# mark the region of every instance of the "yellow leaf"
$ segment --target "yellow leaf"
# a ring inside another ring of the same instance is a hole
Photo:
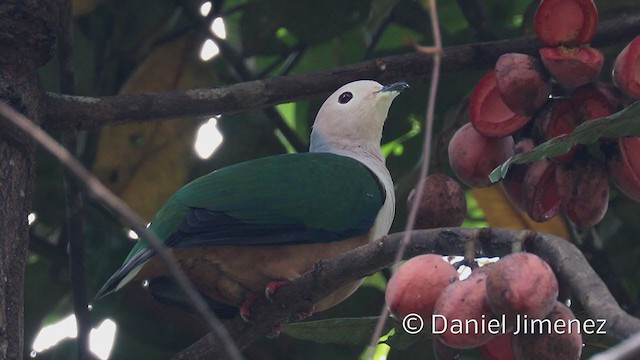
[[[486,188],[472,188],[471,192],[484,212],[490,227],[521,230],[525,229],[529,229],[558,236],[566,239],[570,239],[569,231],[563,217],[557,216],[543,223],[538,223],[531,219],[528,215],[511,204],[504,193],[500,185],[497,184]]]
[[[167,198],[188,181],[193,160],[193,146],[196,129],[199,123],[185,119],[173,119],[162,121],[156,121],[109,126],[102,129],[93,170],[97,176],[144,218],[150,220]],[[197,57],[192,38],[186,36],[161,46],[152,52],[133,73],[121,89],[121,93],[149,92],[185,88],[209,87],[214,81],[213,77]]]

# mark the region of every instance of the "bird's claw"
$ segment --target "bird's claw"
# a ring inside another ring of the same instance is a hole
[[[272,296],[273,296],[279,287],[286,285],[287,285],[291,282],[284,280],[281,280],[277,281],[272,281],[267,283],[265,289],[265,297],[271,302],[273,302]]]
[[[239,314],[244,321],[248,323],[252,322],[250,318],[251,316],[251,307],[257,298],[257,294],[253,292],[251,292],[247,294],[247,295],[239,310]]]
[[[281,334],[282,324],[283,323],[279,323],[275,325],[271,331],[265,335],[267,338],[272,339],[276,338]]]

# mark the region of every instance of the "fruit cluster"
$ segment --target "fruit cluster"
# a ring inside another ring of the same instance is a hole
[[[597,82],[604,62],[602,52],[588,45],[595,34],[598,17],[597,10],[592,0],[543,0],[539,5],[534,20],[535,32],[545,47],[539,49],[539,57],[515,53],[504,54],[497,61],[494,69],[481,78],[472,92],[469,108],[470,122],[459,129],[448,144],[449,157],[452,168],[461,181],[472,187],[490,186],[489,173],[515,153],[528,151],[541,142],[570,133],[583,122],[605,117],[623,109],[626,95],[628,99],[640,99],[640,36],[634,39],[618,56],[614,66],[613,77],[616,85]],[[614,183],[631,198],[640,201],[640,137],[630,137],[617,139],[600,139],[600,147],[574,146],[567,154],[535,163],[514,166],[501,184],[510,201],[536,221],[543,222],[555,216],[563,209],[569,218],[579,226],[593,226],[603,218],[608,206],[609,192],[609,171]]]
[[[580,359],[582,341],[577,322],[571,322],[571,331],[555,332],[540,328],[524,328],[531,319],[546,319],[541,324],[555,324],[560,320],[567,324],[575,317],[569,308],[557,301],[558,291],[558,282],[549,265],[537,256],[529,253],[516,253],[504,257],[496,263],[476,268],[466,280],[459,281],[456,269],[439,255],[430,254],[414,257],[400,266],[389,281],[385,295],[385,300],[393,315],[403,320],[408,314],[417,314],[426,322],[431,324],[432,330],[440,343],[454,349],[467,349],[479,347],[484,359]]]

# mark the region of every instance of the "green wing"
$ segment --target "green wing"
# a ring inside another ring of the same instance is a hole
[[[241,246],[293,244],[335,241],[369,233],[377,215],[385,200],[385,191],[375,175],[365,166],[354,159],[329,153],[303,153],[280,155],[255,160],[220,169],[197,179],[182,188],[162,207],[149,227],[169,246],[179,248],[224,245],[237,245]],[[153,255],[145,241],[139,241],[120,268],[105,285],[99,295],[111,292],[128,273]]]

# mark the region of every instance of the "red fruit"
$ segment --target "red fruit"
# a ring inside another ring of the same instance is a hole
[[[618,152],[608,163],[612,179],[615,185],[627,196],[636,201],[640,202],[640,137],[626,137],[618,139]]]
[[[538,360],[543,359],[566,360],[579,360],[583,346],[579,323],[570,309],[560,302],[556,302],[551,312],[544,321],[533,323],[530,321],[521,325],[527,325],[528,328],[517,329],[513,341],[513,350],[518,360]]]
[[[476,187],[485,187],[491,184],[488,175],[498,166],[508,159],[513,153],[513,137],[495,138],[486,137],[478,133],[472,125],[468,123],[457,130],[448,145],[448,154],[450,163],[453,170],[459,179],[469,186]]]
[[[555,177],[556,165],[547,159],[531,164],[525,176],[524,183],[524,188],[525,200],[528,214],[534,221],[541,222],[546,221],[555,216],[559,213],[561,203],[558,188]]]
[[[564,210],[568,217],[577,225],[583,227],[593,226],[601,221],[606,213],[608,207],[609,197],[609,186],[608,175],[604,164],[592,158],[586,160],[578,161],[558,167],[556,171],[556,179],[561,197]]]
[[[578,124],[578,118],[570,101],[566,99],[560,99],[556,98],[551,100],[535,118],[536,123],[539,127],[545,139],[549,140],[558,136],[572,133]],[[553,158],[554,162],[565,163],[572,161],[580,147],[579,145],[573,147],[564,155]]]
[[[502,180],[501,185],[508,199],[513,205],[522,210],[526,210],[526,206],[524,192],[524,178],[530,164],[512,164],[506,177]],[[536,146],[532,139],[524,138],[517,143],[514,148],[514,153],[517,154],[526,152],[531,150]]]
[[[531,115],[537,112],[545,103],[548,99],[551,93],[551,82],[549,76],[536,58],[528,55],[516,53],[509,53],[501,56],[497,61],[495,67],[497,85],[501,98],[508,107],[515,113],[521,115]]]
[[[530,116],[518,115],[513,112],[505,103],[502,98],[498,89],[496,78],[496,71],[490,71],[478,81],[471,95],[469,104],[471,122],[476,130],[485,136],[492,137],[503,137],[513,134],[527,124],[531,118]]]
[[[497,336],[479,348],[481,354],[484,360],[516,360],[513,351],[512,347],[513,337],[514,337],[512,333],[506,333]]]
[[[482,328],[482,323],[486,324],[494,317],[486,298],[486,287],[487,271],[473,272],[467,279],[453,283],[446,287],[437,302],[434,309],[433,334],[441,341],[450,347],[463,349],[472,348],[482,345],[494,337],[495,333]]]
[[[436,360],[459,360],[461,356],[461,350],[454,348],[448,346],[443,343],[435,338],[433,338],[432,343],[434,358]]]
[[[543,0],[539,5],[534,18],[534,28],[539,40],[549,47],[563,46],[570,47],[574,47],[589,43],[595,34],[598,21],[598,14],[596,6],[592,0]]]
[[[425,229],[445,227],[456,227],[461,225],[465,218],[467,211],[466,199],[465,194],[458,182],[443,174],[435,174],[427,177],[421,183],[424,188],[421,200],[418,206],[418,210],[414,225],[414,229]],[[407,208],[411,209],[418,186],[409,193],[407,204]]]
[[[572,48],[558,47],[556,48],[543,48],[539,50],[542,61],[552,77],[565,87],[574,88],[591,82],[597,79],[601,71],[604,61],[604,56],[599,50],[590,47]]]
[[[499,260],[488,275],[486,285],[487,297],[489,304],[496,315],[504,315],[508,324],[515,324],[517,315],[538,319],[544,318],[552,310],[558,295],[558,282],[553,272],[547,263],[536,255],[522,252],[508,255]]]
[[[603,83],[591,83],[575,89],[570,96],[568,100],[572,103],[580,122],[596,119],[608,116],[622,109],[623,105],[619,89],[612,85]]]
[[[634,98],[640,98],[640,36],[637,36],[625,47],[617,57],[614,65],[613,74],[613,78],[616,85],[626,94]]]
[[[409,314],[414,313],[420,315],[426,322],[430,321],[437,300],[445,288],[454,281],[458,279],[458,274],[455,268],[439,255],[427,254],[411,258],[398,268],[389,281],[385,293],[385,300],[391,311],[397,318],[402,319]]]

